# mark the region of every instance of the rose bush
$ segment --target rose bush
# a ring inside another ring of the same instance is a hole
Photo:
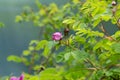
[[[120,3],[119,5],[120,0],[117,0],[117,2],[113,0],[88,0],[84,1],[76,0],[69,0],[71,1],[59,7],[54,3],[52,3],[48,5],[43,5],[37,0],[36,0],[36,4],[39,9],[36,13],[33,9],[29,7],[25,8],[21,14],[17,16],[16,17],[16,22],[31,21],[35,24],[33,25],[40,27],[40,29],[43,34],[42,38],[44,39],[42,40],[32,40],[29,45],[27,50],[23,50],[22,57],[11,55],[6,59],[9,61],[13,61],[26,64],[24,65],[29,67],[29,74],[25,73],[25,80],[120,80],[120,30],[119,32],[120,26],[119,22],[120,14]],[[118,30],[113,33],[114,34],[109,34],[109,30],[108,32],[106,28],[111,28],[112,25],[113,26]],[[108,24],[110,22],[111,26],[107,26],[104,24]],[[35,72],[33,73],[31,75],[31,72]],[[60,43],[58,42],[60,39]],[[61,35],[64,34],[63,36]]]

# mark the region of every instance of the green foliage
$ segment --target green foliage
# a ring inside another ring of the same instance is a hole
[[[0,23],[0,27],[4,27],[5,26],[1,21]]]
[[[0,77],[0,80],[8,80],[8,76],[3,76],[5,77]]]
[[[10,55],[7,59],[8,61],[21,62],[21,58],[17,56],[13,55]]]
[[[59,69],[59,73],[55,68],[47,68],[47,69],[41,72],[40,75],[40,79],[43,80],[50,80],[48,79],[53,80],[62,80],[62,76],[59,75],[61,75],[61,71]]]
[[[34,25],[40,27],[42,33],[44,34],[40,36],[44,39],[40,40],[32,40],[29,45],[27,50],[24,50],[20,57],[19,57],[12,55],[7,58],[8,61],[21,62],[25,64],[25,65],[29,67],[29,70],[34,72],[34,75],[30,75],[24,80],[119,80],[120,78],[120,32],[119,30],[115,32],[115,33],[111,35],[105,30],[103,22],[106,23],[110,23],[114,24],[106,27],[109,28],[114,25],[119,29],[120,29],[120,24],[119,19],[120,13],[119,11],[120,7],[119,0],[117,5],[116,6],[112,6],[111,2],[113,1],[111,0],[88,0],[84,1],[76,0],[72,0],[62,6],[58,6],[54,3],[48,4],[50,5],[45,5],[41,4],[38,0],[36,0],[36,4],[38,8],[38,11],[34,11],[33,9],[29,7],[25,7],[23,11],[20,15],[16,16],[16,22],[22,22],[27,21],[33,22]],[[52,37],[52,33],[57,32],[57,31],[62,32],[63,36],[62,40],[58,41],[51,41]],[[68,30],[67,32],[64,30]],[[25,76],[27,77],[27,73]],[[97,28],[98,30],[95,29]]]

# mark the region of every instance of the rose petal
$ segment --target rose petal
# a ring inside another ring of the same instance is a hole
[[[18,80],[18,78],[14,76],[13,76],[9,79],[12,80]]]
[[[24,80],[24,74],[21,74],[21,75],[18,80]]]

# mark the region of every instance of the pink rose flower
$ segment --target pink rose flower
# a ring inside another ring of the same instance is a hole
[[[12,80],[19,80],[17,77],[13,76],[9,79]]]
[[[62,34],[59,32],[55,32],[54,34],[53,32],[52,38],[53,40],[58,41],[62,39]]]
[[[22,74],[21,73],[20,77],[17,77],[13,76],[9,79],[12,80],[24,80],[24,75]]]

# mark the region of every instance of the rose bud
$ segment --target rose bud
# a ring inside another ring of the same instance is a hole
[[[116,6],[117,2],[116,4],[116,1],[112,1],[112,6]]]
[[[65,28],[64,31],[64,35],[67,36],[69,32],[69,28]]]

